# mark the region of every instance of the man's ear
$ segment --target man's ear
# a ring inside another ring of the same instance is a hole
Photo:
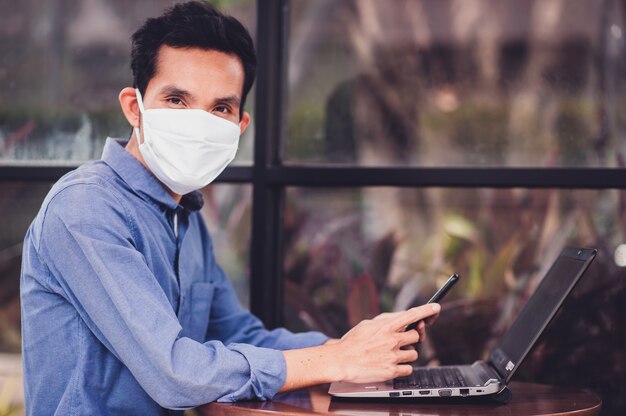
[[[122,89],[120,93],[118,98],[123,112],[127,120],[132,127],[139,127],[140,119],[140,115],[135,88],[127,87]]]
[[[251,120],[249,113],[244,111],[241,119],[239,124],[240,128],[240,135],[243,135]]]

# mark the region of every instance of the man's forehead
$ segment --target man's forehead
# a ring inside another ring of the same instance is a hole
[[[155,64],[155,72],[152,80],[156,82],[158,91],[167,89],[171,92],[186,92],[198,99],[197,95],[205,92],[216,93],[226,96],[236,96],[240,99],[243,91],[244,73],[243,66],[239,58],[235,55],[213,50],[197,48],[176,48],[163,45],[159,50]]]

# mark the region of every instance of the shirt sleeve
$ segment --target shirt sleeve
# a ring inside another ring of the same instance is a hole
[[[61,293],[76,309],[82,319],[98,339],[128,368],[145,391],[161,406],[172,409],[182,409],[218,400],[229,401],[254,398],[269,400],[285,383],[286,367],[281,351],[239,344],[226,345],[218,341],[200,343],[179,335],[182,328],[166,296],[136,245],[137,238],[134,234],[134,227],[121,199],[114,196],[111,191],[96,184],[81,184],[67,187],[54,196],[47,208],[41,232],[39,247],[40,256],[45,259],[52,278],[57,281]]]
[[[303,348],[317,346],[327,341],[329,337],[319,332],[312,332],[294,333],[284,328],[268,330],[258,318],[241,306],[231,283],[217,263],[213,261],[213,273],[216,286],[207,335],[207,339],[215,339],[222,340],[225,344],[236,343],[250,344],[262,347],[283,350]]]

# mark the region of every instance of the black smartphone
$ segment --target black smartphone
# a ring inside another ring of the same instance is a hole
[[[458,281],[460,279],[459,275],[455,273],[455,274],[451,275],[441,288],[439,288],[436,292],[430,299],[427,303],[439,303],[449,291]],[[417,327],[420,321],[417,321],[407,326],[406,331],[411,330],[415,330]]]
[[[427,303],[439,303],[452,287],[457,283],[459,279],[459,275],[455,273],[455,274],[451,275],[441,288],[433,295]]]

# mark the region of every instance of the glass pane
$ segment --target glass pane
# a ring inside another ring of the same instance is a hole
[[[216,259],[233,284],[241,302],[245,307],[249,307],[249,261],[251,230],[252,187],[248,185],[233,185],[220,184],[209,186],[202,190],[204,198],[204,205],[201,212],[211,234]]]
[[[290,0],[287,94],[284,155],[287,163],[348,163],[362,165],[473,166],[622,166],[626,144],[621,138],[626,130],[626,100],[624,28],[624,3],[587,0],[524,1],[460,0],[319,1]]]
[[[384,188],[334,189],[289,188],[287,194],[284,228],[285,324],[293,330],[319,329],[337,338],[361,320],[386,311],[402,310],[426,301],[451,273],[460,273],[461,280],[446,297],[441,316],[422,345],[421,363],[469,363],[486,355],[499,335],[506,330],[564,245],[575,245],[599,248],[599,256],[560,314],[520,369],[517,378],[566,385],[577,385],[598,388],[604,397],[607,408],[621,406],[616,414],[624,414],[626,404],[618,399],[626,393],[624,344],[626,339],[622,321],[626,310],[626,220],[623,215],[626,193],[622,191],[500,189]]]
[[[129,138],[131,131],[119,108],[118,93],[123,87],[132,85],[130,66],[130,37],[146,18],[159,15],[163,9],[172,5],[172,0],[105,1],[100,0],[52,1],[25,0],[17,2],[0,2],[0,56],[6,57],[0,63],[0,164],[30,164],[34,161],[76,164],[81,161],[99,158],[107,136]],[[255,0],[225,0],[217,2],[218,6],[237,17],[255,34],[256,4]],[[251,160],[254,130],[251,125],[242,140],[236,161],[249,164]],[[255,99],[251,96],[247,102],[249,110]]]

